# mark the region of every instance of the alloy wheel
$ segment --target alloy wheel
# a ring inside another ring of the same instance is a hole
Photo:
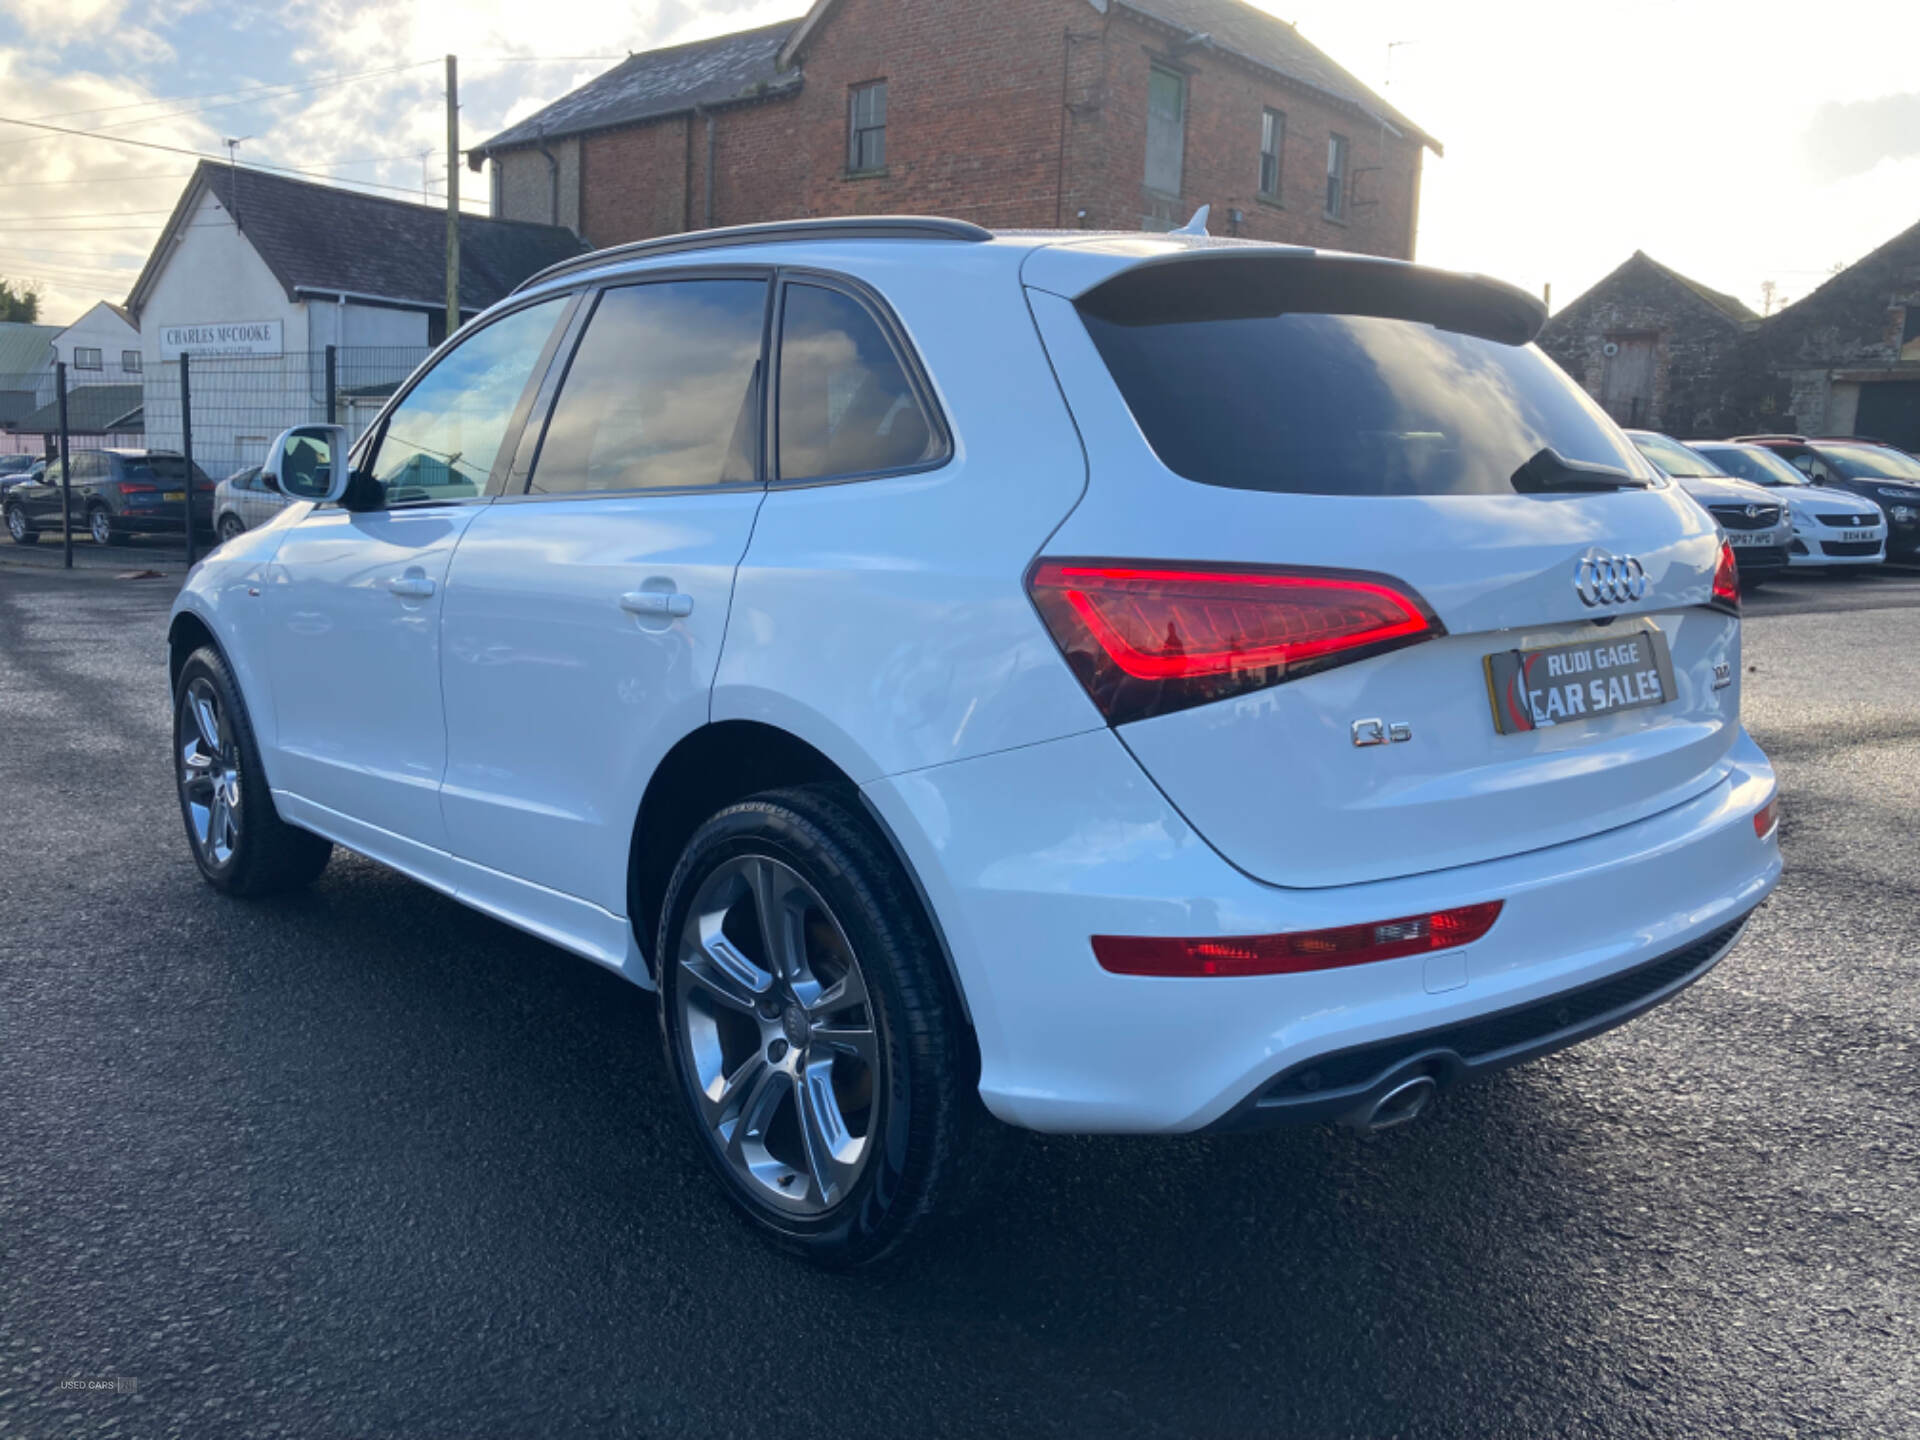
[[[222,518],[219,528],[219,538],[222,544],[230,542],[244,532],[244,527],[236,516],[230,514]]]
[[[237,747],[213,686],[202,677],[191,681],[185,696],[184,723],[177,727],[181,790],[186,804],[195,844],[207,862],[217,867],[229,863],[240,842],[242,821],[241,775]]]
[[[112,539],[111,521],[108,512],[103,509],[96,509],[89,515],[89,526],[92,539],[95,543],[103,546],[109,544]]]
[[[28,528],[23,511],[18,506],[8,508],[6,515],[7,526],[11,536],[16,542],[23,541],[28,533]]]
[[[882,1048],[866,983],[846,934],[819,892],[790,866],[762,854],[729,859],[704,880],[679,934],[675,999],[682,1057],[703,1126],[728,1168],[749,1194],[771,1209],[798,1217],[819,1216],[848,1197],[878,1144],[880,1099],[885,1093]]]

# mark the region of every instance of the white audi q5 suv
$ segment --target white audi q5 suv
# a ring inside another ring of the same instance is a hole
[[[745,228],[605,250],[546,271],[444,344],[350,451],[332,426],[297,427],[273,446],[267,470],[296,504],[195,567],[171,618],[176,774],[192,853],[214,887],[246,897],[314,881],[338,844],[657,990],[676,1095],[727,1195],[767,1233],[827,1264],[874,1260],[995,1174],[997,1146],[1015,1132],[1185,1132],[1330,1119],[1372,1129],[1411,1119],[1441,1088],[1594,1034],[1667,998],[1716,964],[1779,877],[1773,770],[1740,725],[1740,633],[1732,556],[1713,526],[1531,342],[1542,308],[1505,284],[1377,259],[1185,236],[996,235],[954,221],[871,219]]]

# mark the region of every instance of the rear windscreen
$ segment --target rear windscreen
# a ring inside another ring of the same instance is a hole
[[[1189,480],[1235,488],[1298,494],[1379,495],[1511,494],[1513,472],[1547,446],[1564,458],[1648,474],[1648,468],[1600,410],[1540,351],[1398,318],[1310,313],[1125,323],[1082,308],[1082,318],[1133,415],[1162,463]]]

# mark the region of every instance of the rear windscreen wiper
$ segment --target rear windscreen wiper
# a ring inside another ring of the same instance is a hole
[[[1566,459],[1550,446],[1542,448],[1512,474],[1510,483],[1516,492],[1526,494],[1593,492],[1651,488],[1648,481],[1616,467]]]

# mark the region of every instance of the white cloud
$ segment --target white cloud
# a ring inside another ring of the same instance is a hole
[[[1381,86],[1394,41],[1390,100],[1447,143],[1446,159],[1429,159],[1422,199],[1421,258],[1496,273],[1535,291],[1548,281],[1563,304],[1637,248],[1756,305],[1763,279],[1802,295],[1837,261],[1851,261],[1920,218],[1920,161],[1910,142],[1911,60],[1920,50],[1920,6],[1887,6],[1883,0],[1825,0],[1816,22],[1796,0],[1751,0],[1737,11],[1687,0],[1618,0],[1604,8],[1508,0],[1369,0],[1253,0],[1288,19],[1369,85]],[[419,68],[275,101],[123,128],[117,131],[218,154],[224,134],[252,134],[241,155],[417,190],[440,188],[444,171],[440,55],[461,55],[463,143],[474,145],[634,51],[794,17],[807,0],[286,0],[269,10],[192,0],[4,0],[15,43],[0,46],[0,67],[12,115],[109,106],[216,84],[182,85],[169,49],[189,57],[219,41],[244,54],[225,89],[421,61]],[[23,231],[33,217],[167,209],[192,160],[89,141],[49,139],[22,146],[0,126],[0,274],[44,276],[52,313],[124,294],[165,215],[127,216],[124,229]],[[80,125],[117,124],[137,110],[76,117]],[[79,73],[69,58],[86,42],[97,73]],[[486,185],[467,174],[462,188],[477,205]]]

